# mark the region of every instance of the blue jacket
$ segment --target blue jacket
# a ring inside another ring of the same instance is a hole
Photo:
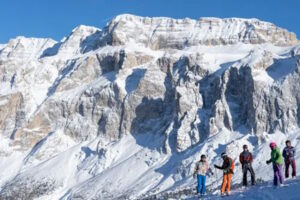
[[[295,156],[296,152],[294,147],[290,146],[292,147],[285,147],[282,154],[285,160],[295,160]]]

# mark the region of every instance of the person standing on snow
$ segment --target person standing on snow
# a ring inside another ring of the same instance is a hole
[[[232,178],[234,167],[234,160],[233,162],[232,158],[228,157],[226,153],[222,153],[221,156],[223,160],[223,162],[222,166],[214,165],[215,168],[223,170],[223,181],[221,187],[221,196],[224,196],[226,192],[226,195],[230,195],[231,180]]]
[[[197,176],[197,183],[198,181],[197,190],[197,194],[200,196],[205,195],[205,191],[206,187],[205,186],[206,180],[206,176],[207,172],[210,172],[213,176],[213,173],[210,167],[209,168],[209,164],[206,160],[206,156],[205,155],[201,155],[201,158],[199,162],[197,162],[197,163],[194,170],[194,174],[193,175],[195,179]]]
[[[295,149],[291,144],[290,140],[287,140],[286,143],[286,147],[284,149],[282,154],[284,158],[285,164],[285,177],[288,178],[289,176],[289,167],[291,164],[292,168],[292,177],[295,178],[296,176],[296,170],[295,153],[296,153]]]
[[[271,152],[271,158],[267,161],[265,162],[268,164],[273,163],[274,179],[274,186],[277,186],[278,184],[278,179],[279,181],[282,186],[284,182],[284,178],[282,174],[282,169],[283,161],[282,156],[280,150],[277,146],[275,142],[271,142],[270,144]]]
[[[242,166],[243,176],[243,186],[247,186],[247,172],[249,171],[251,175],[251,184],[254,185],[255,185],[255,175],[254,171],[252,167],[253,157],[251,152],[249,152],[248,147],[247,145],[243,145],[243,152],[240,154],[239,159],[240,162]]]

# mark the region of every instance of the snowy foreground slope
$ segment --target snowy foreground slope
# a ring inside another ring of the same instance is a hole
[[[242,145],[247,143],[255,156],[254,167],[260,180],[268,181],[272,179],[272,169],[264,163],[269,156],[268,142],[275,141],[282,149],[286,139],[290,139],[295,147],[299,150],[300,125],[300,46],[295,34],[267,22],[263,22],[256,19],[243,19],[233,18],[227,19],[209,18],[193,19],[147,18],[130,15],[121,15],[116,17],[102,30],[94,27],[82,26],[77,27],[66,37],[59,42],[49,39],[16,37],[0,47],[0,199],[132,199],[163,198],[165,194],[189,189],[195,187],[195,180],[191,177],[195,161],[204,153],[212,164],[221,162],[219,156],[224,150],[237,161]],[[213,191],[221,185],[221,172],[208,179],[209,188]],[[234,185],[241,182],[241,168],[236,162],[236,172],[233,179]],[[300,153],[296,155],[299,166]]]
[[[291,180],[286,182],[286,186],[280,188],[276,188],[276,190],[272,185],[272,183],[264,184],[261,185],[256,187],[244,189],[238,189],[233,191],[230,197],[226,197],[226,199],[231,200],[237,200],[241,199],[254,200],[260,199],[261,200],[283,200],[281,199],[288,200],[298,200],[300,196],[298,191],[299,189],[300,183],[299,179],[295,180]],[[215,200],[219,199],[223,199],[223,198],[217,195],[207,195],[207,196],[200,199],[204,199],[208,200],[212,199]],[[186,199],[191,200],[195,200],[199,198],[191,197],[192,198],[187,197]]]

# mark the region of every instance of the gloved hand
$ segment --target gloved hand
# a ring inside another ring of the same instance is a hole
[[[214,175],[213,171],[212,173],[211,171],[211,175]]]
[[[270,164],[271,162],[269,159],[267,162],[266,160],[266,164]]]

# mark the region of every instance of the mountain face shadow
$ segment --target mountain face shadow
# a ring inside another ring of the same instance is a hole
[[[135,133],[151,132],[158,122],[159,125],[162,118],[163,118],[164,110],[164,104],[162,99],[161,98],[155,99],[149,99],[146,97],[144,97],[141,104],[137,106],[137,107],[135,111],[136,114],[136,118],[132,121],[131,130],[134,134]]]
[[[60,84],[63,79],[69,74],[73,71],[76,65],[76,60],[75,60],[71,62],[63,69],[62,69],[57,78],[54,82],[52,86],[48,88],[47,96],[49,97],[51,96],[56,92],[57,88]]]
[[[79,46],[77,47],[80,49],[80,53],[84,53],[83,54],[96,49],[100,47],[100,40],[102,33],[102,32],[98,30],[94,33],[88,36],[80,42]],[[63,44],[67,42],[72,35],[72,32],[64,41],[58,42],[51,47],[45,49],[40,57],[40,58],[49,57],[56,55]]]
[[[49,57],[56,55],[62,44],[62,42],[59,42],[53,45],[53,46],[48,48],[44,50],[40,57],[40,58]]]
[[[145,96],[142,100],[141,104],[137,106],[135,111],[136,117],[132,120],[131,127],[131,132],[136,141],[138,145],[154,150],[154,149],[158,150],[158,148],[162,147],[164,138],[164,134],[166,129],[171,121],[171,117],[168,117],[168,109],[165,104],[162,98],[154,99],[149,99]],[[157,142],[157,138],[160,138]]]
[[[82,149],[81,150],[85,153],[85,159],[86,159],[92,155],[97,155],[97,152],[93,150],[92,151],[89,147],[84,146],[80,148]]]
[[[27,163],[29,159],[35,155],[40,149],[43,145],[49,138],[50,137],[53,135],[54,135],[55,132],[49,132],[48,135],[43,138],[34,145],[34,146],[24,159],[23,162],[26,163]]]
[[[100,47],[100,40],[102,33],[102,31],[98,30],[96,32],[88,36],[83,40],[80,43],[80,52],[82,53],[86,53],[90,51],[95,50]]]
[[[144,76],[146,72],[146,69],[134,69],[131,75],[128,76],[126,80],[126,84],[125,88],[128,94],[135,90],[136,90],[137,87],[140,81]]]
[[[274,63],[270,66],[266,70],[268,74],[271,78],[275,80],[279,80],[285,77],[289,74],[296,69],[297,65],[296,64],[299,57],[291,57],[293,58],[275,59],[274,58]]]
[[[252,124],[246,124],[249,122],[248,117],[253,115],[250,113],[253,112],[253,103],[254,83],[251,73],[251,69],[248,65],[239,69],[235,68],[231,68],[228,82],[226,84],[225,98],[229,108],[232,119],[232,130],[242,130],[240,127],[244,126],[250,129],[252,128]]]
[[[172,85],[172,80],[170,76],[171,74],[169,69],[164,81],[164,85],[166,89],[163,98],[155,98],[157,99],[146,97],[146,96],[142,98],[142,102],[136,107],[135,111],[136,117],[132,120],[130,132],[136,140],[137,144],[147,148],[152,149],[160,148],[163,146],[164,142],[165,133],[168,127],[174,118],[174,112],[176,108],[175,99],[175,91]],[[137,81],[140,81],[145,74],[146,71],[142,70],[138,70],[133,72],[132,76],[128,78],[126,85],[128,92],[137,87]],[[143,135],[154,134],[154,137],[161,138],[159,142],[154,145],[149,142],[143,141]],[[132,84],[127,84],[130,79],[134,79]]]

